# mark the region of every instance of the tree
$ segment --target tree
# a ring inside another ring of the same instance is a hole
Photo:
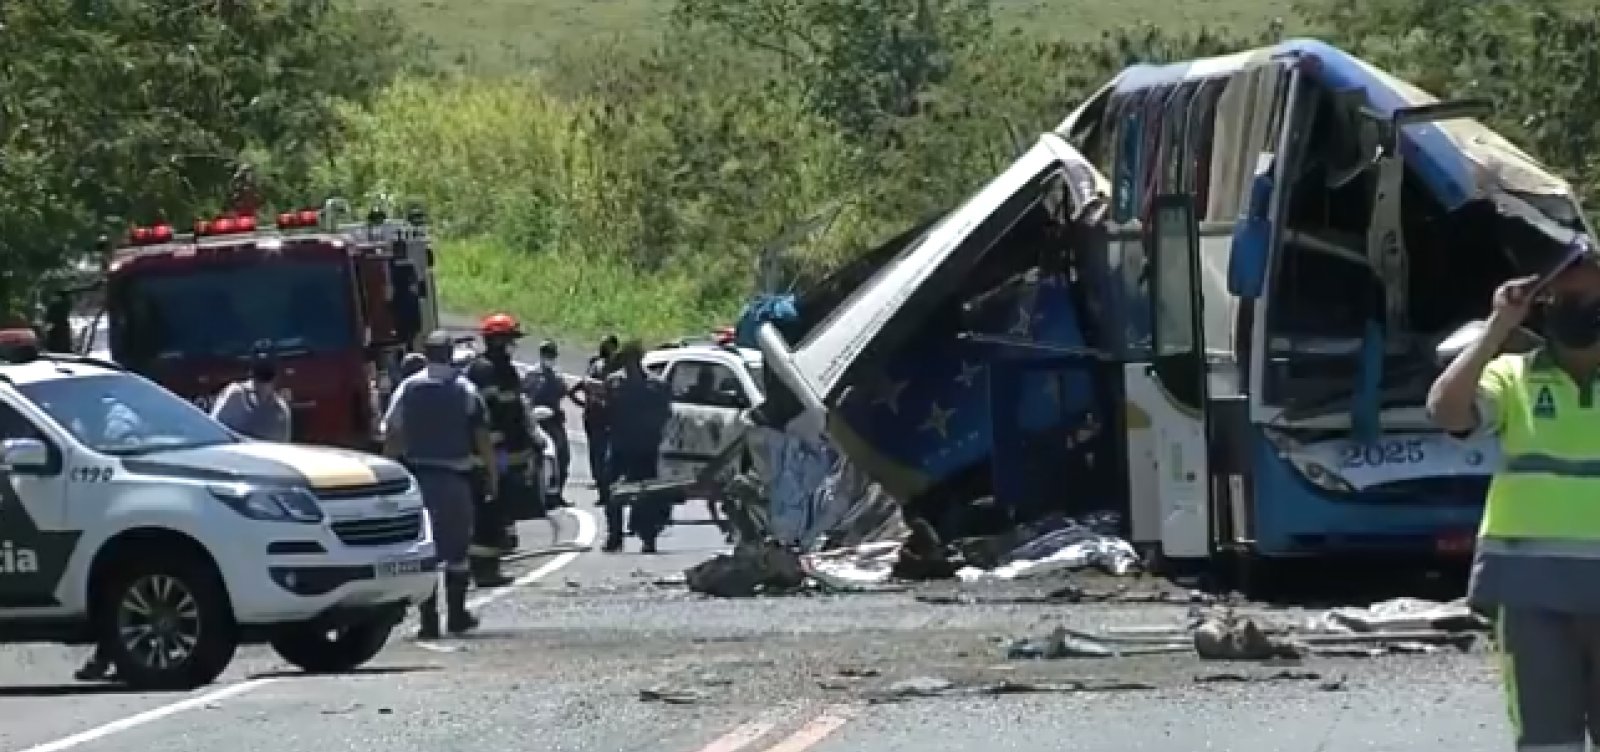
[[[1554,0],[1479,0],[1467,4],[1441,0],[1323,0],[1302,4],[1301,12],[1321,27],[1337,30],[1345,48],[1442,97],[1482,97],[1495,106],[1488,124],[1566,177],[1593,211],[1600,200],[1600,175],[1595,172],[1600,152],[1600,100],[1592,92],[1593,81],[1600,80],[1600,9]]]
[[[886,123],[918,114],[925,94],[952,75],[956,59],[988,39],[992,29],[989,0],[680,0],[674,11],[676,20],[685,27],[703,26],[719,30],[744,48],[774,56],[781,70],[799,84],[818,113],[838,124],[850,137],[871,142],[881,137]]]
[[[239,164],[255,156],[268,188],[299,182],[310,159],[335,141],[340,125],[336,104],[370,96],[407,62],[404,33],[388,14],[354,10],[327,0],[260,2],[169,0],[9,0],[0,6],[0,270],[26,280],[90,249],[93,236],[119,232],[132,220],[184,222],[220,203]]]

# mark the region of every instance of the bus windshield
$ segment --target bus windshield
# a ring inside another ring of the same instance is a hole
[[[193,267],[179,272],[157,272],[128,279],[122,301],[127,325],[120,340],[139,353],[159,360],[195,357],[239,357],[261,347],[282,354],[343,351],[356,346],[351,283],[343,265],[326,261],[280,261],[267,263]]]

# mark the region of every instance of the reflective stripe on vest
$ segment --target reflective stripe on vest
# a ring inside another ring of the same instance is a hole
[[[1490,484],[1480,536],[1483,551],[1509,555],[1600,558],[1600,429],[1600,410],[1581,399],[1578,386],[1545,355],[1538,352],[1525,355],[1506,355],[1496,359],[1487,378],[1498,377],[1502,384],[1499,397],[1500,431],[1503,465]]]

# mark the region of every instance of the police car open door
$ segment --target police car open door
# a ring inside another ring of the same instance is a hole
[[[1202,302],[1199,230],[1194,199],[1191,195],[1160,195],[1152,201],[1144,244],[1150,273],[1148,298],[1152,335],[1149,362],[1130,366],[1126,381],[1128,409],[1149,422],[1150,446],[1156,471],[1154,481],[1163,557],[1177,559],[1204,558],[1210,555],[1210,485],[1208,461],[1208,433],[1204,408],[1208,401],[1208,379]]]

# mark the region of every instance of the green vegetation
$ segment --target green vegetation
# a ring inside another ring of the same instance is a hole
[[[448,303],[459,310],[510,309],[538,327],[576,333],[614,326],[657,336],[730,319],[752,287],[758,249],[797,221],[842,203],[837,221],[787,255],[786,277],[804,284],[879,239],[947,206],[1013,158],[1018,140],[1052,126],[1092,89],[1128,63],[1216,54],[1259,44],[1282,32],[1256,3],[965,0],[685,0],[584,2],[584,22],[629,35],[616,43],[578,37],[553,5],[523,17],[512,0],[438,6],[399,2],[399,12],[442,42],[428,62],[387,11],[321,0],[10,0],[0,8],[0,268],[22,283],[90,246],[90,237],[160,213],[178,222],[218,206],[239,161],[255,164],[270,203],[297,204],[320,192],[425,202],[443,240],[439,273]],[[1600,16],[1588,0],[1309,0],[1284,26],[1314,32],[1443,95],[1487,95],[1501,106],[1492,123],[1595,196],[1600,184],[1589,167],[1600,132],[1600,102],[1584,89],[1600,76]],[[537,69],[436,66],[459,50],[492,51],[505,39],[526,39]],[[1102,29],[1147,13],[1169,25]],[[1019,33],[1028,12],[1042,19]]]
[[[444,65],[464,67],[478,73],[501,74],[547,64],[581,46],[622,41],[651,43],[661,40],[671,20],[672,0],[368,0],[370,7],[391,8],[408,24],[428,32],[435,59]],[[1228,28],[1255,31],[1283,14],[1286,3],[1254,0],[992,0],[996,29],[1005,35],[1015,30],[1033,38],[1093,41],[1106,29],[1133,26],[1156,18],[1171,28]]]

